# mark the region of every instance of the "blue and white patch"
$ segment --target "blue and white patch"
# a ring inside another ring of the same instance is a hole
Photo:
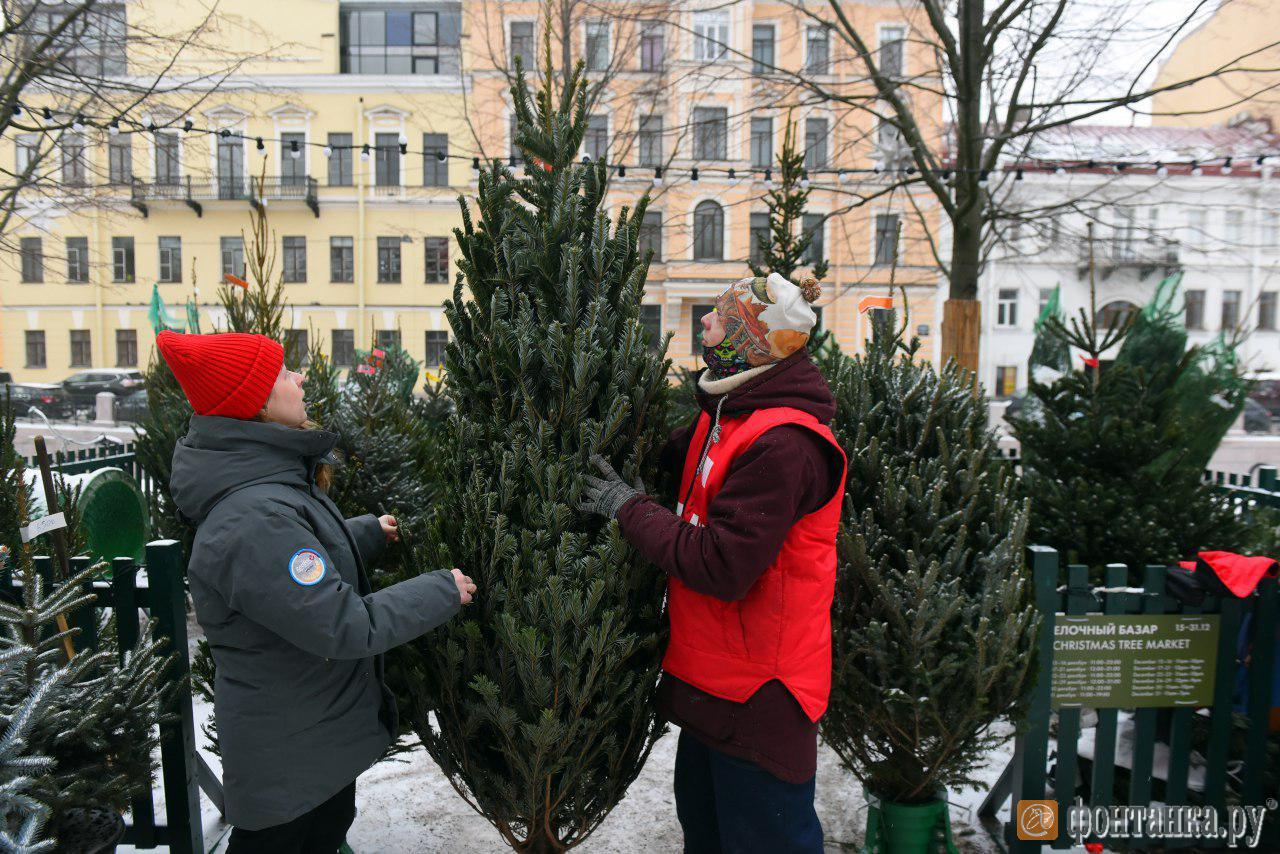
[[[304,586],[313,586],[325,577],[326,565],[321,555],[314,550],[308,549],[301,549],[294,553],[289,562],[289,572],[293,580],[297,583]]]

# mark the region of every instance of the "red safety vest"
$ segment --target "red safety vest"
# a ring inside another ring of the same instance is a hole
[[[670,640],[662,668],[708,694],[743,703],[768,681],[778,678],[793,694],[809,718],[816,722],[826,710],[830,692],[832,664],[830,612],[836,579],[836,539],[848,462],[830,430],[809,413],[789,407],[772,407],[720,422],[720,440],[712,444],[695,481],[694,477],[711,420],[706,412],[701,413],[686,457],[679,495],[688,496],[687,503],[677,506],[677,515],[694,525],[704,525],[708,508],[721,486],[733,460],[769,428],[784,424],[798,424],[820,435],[840,451],[842,462],[840,487],[826,504],[798,520],[791,528],[778,555],[741,601],[726,601],[692,591],[676,577],[669,578],[668,601]]]

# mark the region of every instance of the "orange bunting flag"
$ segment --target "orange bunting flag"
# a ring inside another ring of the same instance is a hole
[[[1080,353],[1080,356],[1085,366],[1092,368],[1099,368],[1099,360],[1095,358],[1090,358]]]
[[[356,366],[357,373],[371,375],[375,373],[375,369],[371,366],[367,364],[361,364]]]
[[[893,308],[893,302],[891,297],[873,296],[867,296],[862,299],[859,304],[859,313],[864,313],[871,309],[883,309],[888,310]]]
[[[246,290],[248,289],[248,283],[243,279],[231,273],[224,273],[224,282],[238,286]]]
[[[552,165],[548,162],[536,157],[531,157],[531,162],[548,172],[552,170]]]

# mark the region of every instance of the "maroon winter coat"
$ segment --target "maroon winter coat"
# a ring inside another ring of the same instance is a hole
[[[793,523],[824,505],[839,485],[843,462],[835,450],[813,432],[795,425],[781,425],[766,432],[734,460],[723,485],[711,503],[705,525],[693,526],[647,496],[635,496],[622,506],[617,518],[625,536],[647,559],[698,592],[730,601],[741,599],[776,558]],[[743,704],[710,695],[664,672],[658,691],[658,713],[714,749],[753,762],[789,783],[807,782],[815,773],[817,729],[784,685],[773,679]],[[836,404],[826,382],[803,348],[723,395],[709,395],[698,388],[697,404],[712,417],[721,397],[725,397],[721,417],[738,416],[765,407],[789,406],[813,414],[821,423],[830,423]],[[673,431],[660,453],[660,466],[679,480],[696,422]]]

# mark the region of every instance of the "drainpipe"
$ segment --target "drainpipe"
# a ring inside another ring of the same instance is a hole
[[[357,208],[356,236],[354,241],[353,258],[357,296],[357,324],[354,336],[356,346],[366,350],[372,343],[363,338],[366,331],[366,284],[365,215],[366,175],[367,165],[357,156],[365,140],[365,133],[363,109],[364,98],[359,96],[357,104],[356,126],[357,130],[356,145],[351,154],[353,172],[356,176]],[[356,168],[356,163],[360,163],[360,169]]]

